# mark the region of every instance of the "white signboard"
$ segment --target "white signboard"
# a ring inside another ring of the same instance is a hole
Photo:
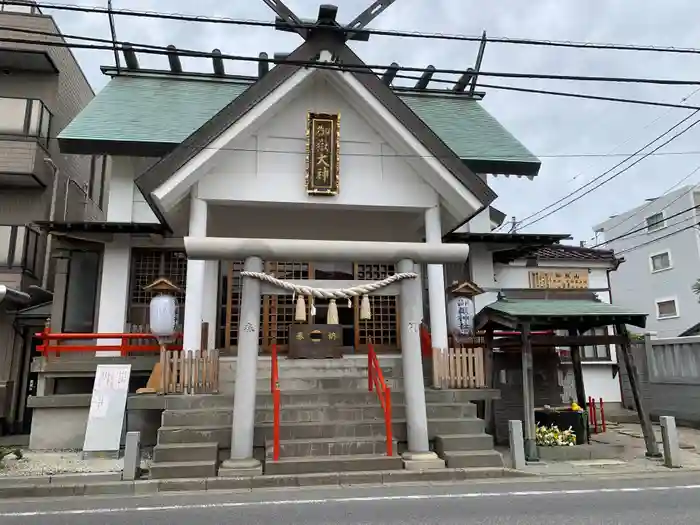
[[[106,452],[118,452],[120,449],[131,368],[131,364],[119,365],[98,365],[96,372],[83,448],[83,453]]]

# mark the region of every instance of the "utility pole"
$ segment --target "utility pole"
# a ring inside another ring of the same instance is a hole
[[[516,217],[514,216],[512,216],[511,221],[511,225],[509,233],[517,233],[517,224]]]

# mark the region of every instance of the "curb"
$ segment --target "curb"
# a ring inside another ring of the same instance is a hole
[[[373,485],[391,485],[403,483],[458,482],[467,480],[524,477],[539,477],[535,474],[503,468],[481,468],[477,469],[447,469],[416,471],[403,470],[286,475],[271,475],[248,477],[221,477],[211,478],[122,481],[122,473],[94,474],[77,474],[19,478],[0,478],[0,499],[57,497],[115,495],[123,496],[138,495],[149,495],[166,492],[214,491],[230,490],[247,491],[274,488],[323,487]]]

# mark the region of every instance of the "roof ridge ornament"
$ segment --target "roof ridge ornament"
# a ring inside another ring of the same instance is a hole
[[[277,14],[276,29],[283,31],[297,33],[307,41],[315,28],[324,27],[334,27],[339,29],[345,40],[351,40],[368,41],[369,33],[363,31],[371,22],[397,0],[376,0],[347,25],[341,25],[336,20],[338,6],[331,4],[320,4],[318,16],[316,21],[305,21],[299,17],[280,0],[262,0]]]

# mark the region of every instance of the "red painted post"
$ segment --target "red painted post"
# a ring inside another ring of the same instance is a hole
[[[386,443],[387,452],[387,456],[393,456],[393,443],[392,420],[391,390],[389,386],[385,386],[385,422],[387,445]]]
[[[600,403],[600,412],[601,418],[602,432],[606,432],[606,425],[604,411],[604,402],[602,397],[599,399]]]
[[[596,405],[595,398],[591,398],[591,404],[593,416],[594,430],[595,434],[599,433],[597,415],[597,410]]]

